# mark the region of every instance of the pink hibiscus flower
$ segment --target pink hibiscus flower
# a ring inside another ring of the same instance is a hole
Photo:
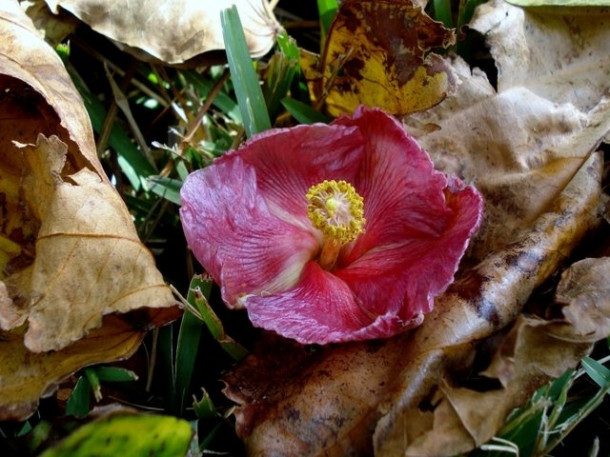
[[[230,152],[207,167],[188,176],[181,190],[182,207],[180,213],[186,238],[195,256],[220,286],[224,301],[231,308],[246,308],[252,324],[304,343],[325,343],[387,337],[421,324],[424,314],[432,310],[434,297],[443,292],[451,282],[470,238],[480,223],[483,203],[480,195],[475,188],[435,170],[429,157],[392,117],[379,110],[360,107],[352,117],[342,117],[329,124],[302,125],[287,129],[275,129],[256,135],[238,149]]]

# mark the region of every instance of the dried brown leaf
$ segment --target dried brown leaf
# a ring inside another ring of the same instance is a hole
[[[39,397],[58,381],[82,366],[124,358],[135,350],[145,329],[176,317],[178,309],[148,250],[140,243],[127,208],[106,177],[98,160],[89,119],[79,95],[57,55],[40,37],[16,1],[7,1],[0,8],[0,208],[3,220],[0,229],[0,285],[0,417],[23,418],[31,411]],[[105,316],[137,310],[124,320]],[[105,335],[103,344],[95,343],[99,335]],[[16,393],[15,386],[21,386],[22,394]],[[60,362],[63,353],[65,364]]]
[[[51,9],[58,13],[58,6],[69,11],[96,31],[115,41],[119,45],[139,58],[151,57],[169,64],[181,64],[205,52],[224,49],[224,45],[220,20],[221,10],[237,5],[249,50],[253,57],[261,57],[269,51],[275,42],[275,37],[280,28],[271,10],[268,0],[171,0],[161,3],[144,0],[123,0],[110,2],[103,0],[45,0]]]

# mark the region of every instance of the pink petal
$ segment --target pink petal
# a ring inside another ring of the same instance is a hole
[[[465,187],[463,183],[456,178],[452,178],[447,193],[447,202],[451,216],[448,220],[444,232],[436,236],[412,238],[407,237],[400,243],[373,248],[343,269],[334,271],[335,275],[345,281],[366,310],[376,315],[392,314],[405,321],[415,318],[422,313],[427,313],[432,309],[434,297],[444,292],[453,279],[461,258],[467,247],[470,238],[479,225],[482,215],[482,197],[473,187]]]
[[[445,175],[435,170],[432,162],[427,155],[396,120],[379,110],[372,110],[359,108],[351,118],[344,117],[337,120],[336,124],[347,125],[357,125],[366,141],[364,158],[354,186],[364,198],[364,216],[367,221],[364,234],[359,237],[344,262],[349,263],[373,247],[400,242],[410,238],[437,236],[443,232],[451,214],[446,206],[444,192],[447,182]]]
[[[251,321],[256,326],[275,331],[283,336],[295,339],[302,343],[324,343],[348,340],[354,332],[371,322],[371,318],[359,311],[351,291],[345,283],[320,267],[316,262],[309,262],[303,271],[301,281],[294,288],[269,296],[248,296],[245,303]]]
[[[331,273],[322,269],[316,262],[309,262],[304,270],[301,282],[295,287],[285,292],[263,297],[259,296],[248,296],[245,303],[251,322],[256,326],[274,331],[286,337],[294,339],[304,344],[321,344],[387,337],[420,324],[423,318],[421,314],[405,321],[391,311],[384,315],[374,316],[358,306],[352,291],[345,283]]]
[[[266,201],[272,214],[311,230],[311,225],[306,213],[306,204],[305,195],[310,187],[327,179],[354,181],[363,152],[363,138],[356,127],[332,126],[321,124],[301,125],[288,129],[274,129],[255,136],[235,152],[256,170],[258,189]]]
[[[182,206],[180,212],[183,227],[187,241],[195,256],[217,282],[221,284],[223,299],[231,306],[235,306],[237,300],[245,294],[272,293],[290,288],[299,280],[301,271],[306,262],[315,254],[319,247],[318,241],[308,232],[277,218],[270,213],[266,203],[257,188],[255,170],[236,155],[227,155],[208,167],[190,174],[184,182],[181,192]]]

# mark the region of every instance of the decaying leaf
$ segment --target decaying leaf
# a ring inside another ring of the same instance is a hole
[[[36,400],[56,382],[82,366],[124,358],[134,351],[146,328],[175,318],[178,309],[149,252],[140,242],[126,207],[106,177],[98,160],[89,119],[79,96],[57,55],[40,37],[16,1],[7,1],[0,8],[0,169],[0,209],[2,216],[0,233],[0,355],[0,418],[24,418],[35,404]],[[102,319],[113,313],[125,313],[144,308],[125,319]],[[104,334],[104,343],[93,343]]]
[[[437,104],[445,98],[453,83],[452,76],[445,62],[436,54],[428,53],[432,48],[449,46],[455,39],[453,33],[424,13],[421,5],[411,0],[390,1],[346,0],[341,6],[329,32],[319,70],[319,77],[312,84],[315,99],[324,98],[329,113],[335,116],[352,112],[360,104],[370,107],[379,107],[392,114],[403,115],[428,108]]]
[[[205,52],[224,49],[220,19],[220,11],[235,4],[238,9],[249,49],[253,57],[260,57],[268,52],[274,44],[276,34],[281,30],[271,10],[268,0],[177,0],[165,1],[161,4],[144,0],[125,0],[110,2],[103,0],[46,0],[51,10],[57,13],[59,7],[69,11],[98,32],[113,40],[121,47],[140,58],[156,59],[169,64],[181,64]]]
[[[274,353],[260,348],[227,378],[227,395],[238,403],[237,428],[251,455],[303,455],[450,456],[482,444],[494,435],[511,409],[526,400],[536,388],[575,364],[589,350],[594,339],[608,334],[604,301],[595,292],[578,299],[564,299],[561,286],[558,301],[569,302],[560,321],[525,316],[521,314],[533,291],[550,277],[600,219],[602,158],[596,149],[610,131],[610,111],[608,69],[609,15],[590,17],[539,16],[498,1],[479,8],[474,25],[489,37],[499,68],[497,92],[480,70],[471,70],[459,58],[451,63],[460,83],[455,93],[438,106],[406,118],[406,127],[430,153],[438,167],[474,183],[486,198],[486,221],[451,289],[436,300],[434,312],[414,332],[384,341],[324,348],[312,353],[277,341]],[[491,380],[485,392],[478,391],[467,376],[474,369]],[[281,365],[277,377],[262,379],[258,371],[268,374]],[[543,39],[541,29],[553,36]],[[491,364],[479,366],[486,358]]]

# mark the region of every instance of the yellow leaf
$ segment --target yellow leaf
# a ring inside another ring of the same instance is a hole
[[[360,104],[379,107],[395,115],[403,115],[426,109],[437,104],[444,99],[454,82],[446,64],[436,55],[427,53],[431,48],[447,46],[454,43],[453,33],[434,21],[410,0],[391,1],[349,0],[343,3],[331,28],[322,59],[323,88],[328,93],[316,94],[317,98],[324,97],[330,114],[335,116],[345,113],[350,113]]]

